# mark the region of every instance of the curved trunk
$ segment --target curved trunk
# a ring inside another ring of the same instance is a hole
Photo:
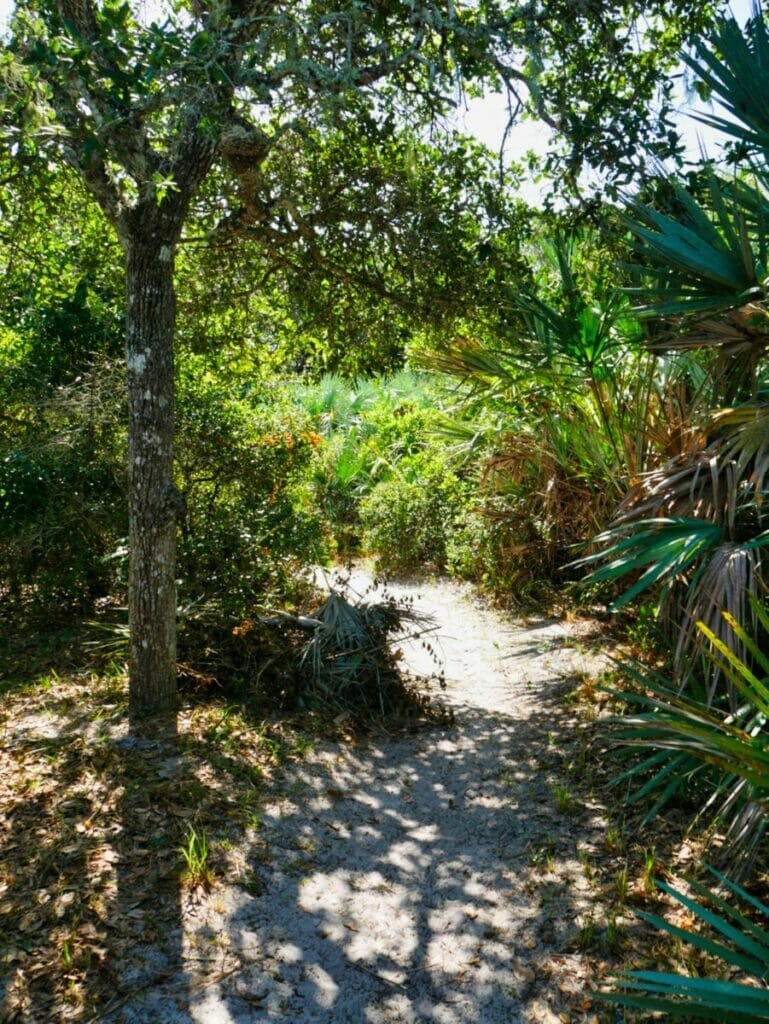
[[[132,719],[175,709],[176,703],[176,638],[175,541],[178,495],[173,482],[174,365],[173,354],[175,303],[173,272],[174,244],[132,239],[126,245],[127,314],[126,345],[129,420],[128,445],[130,684],[130,711]]]

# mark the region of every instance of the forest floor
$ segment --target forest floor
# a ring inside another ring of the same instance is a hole
[[[436,619],[432,646],[443,663],[447,689],[437,695],[455,711],[453,725],[354,737],[321,738],[302,729],[256,721],[233,706],[207,702],[184,709],[174,732],[138,740],[126,733],[123,676],[49,675],[43,686],[7,692],[0,703],[0,903],[5,941],[0,979],[0,1021],[39,1024],[68,1020],[124,1024],[242,1024],[295,1020],[313,1024],[518,1024],[615,1020],[591,993],[624,959],[637,927],[625,905],[634,893],[643,901],[655,855],[629,844],[606,816],[585,736],[594,714],[574,697],[593,693],[590,678],[606,668],[595,623],[513,618],[482,605],[469,588],[447,580],[389,583],[388,591]],[[428,648],[415,642],[404,647],[403,661],[414,674],[435,672]],[[645,853],[646,878],[633,876]]]

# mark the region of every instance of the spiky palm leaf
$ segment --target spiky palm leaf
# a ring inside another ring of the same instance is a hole
[[[699,115],[699,120],[734,138],[739,142],[755,148],[769,156],[769,34],[760,4],[755,4],[752,17],[743,28],[733,17],[720,17],[708,38],[697,46],[693,55],[683,55],[683,59],[719,101],[730,116],[710,115]]]
[[[752,1024],[769,1020],[769,993],[764,986],[769,969],[769,930],[758,924],[712,888],[690,878],[688,886],[695,896],[689,896],[665,882],[656,881],[657,887],[684,907],[710,934],[681,928],[657,916],[641,911],[634,912],[648,923],[748,976],[752,984],[714,978],[695,978],[669,973],[650,971],[626,972],[618,978],[614,990],[597,994],[603,1001],[648,1013],[663,1013],[666,1017],[719,1021],[725,1024]],[[769,908],[715,869],[708,868],[715,881],[732,897],[736,897],[753,913],[769,918]]]
[[[712,414],[709,428],[721,434],[707,446],[680,455],[638,480],[617,508],[612,526],[593,541],[600,549],[584,559],[582,564],[599,566],[588,575],[588,582],[617,581],[631,574],[631,585],[613,602],[612,609],[618,609],[652,586],[664,587],[659,610],[677,627],[676,664],[685,681],[701,648],[701,635],[694,626],[700,620],[727,642],[735,636],[723,627],[722,611],[756,629],[760,626],[748,598],[764,589],[764,549],[769,543],[764,505],[764,482],[769,472],[769,411],[754,405]],[[711,698],[720,677],[716,672],[711,681]]]
[[[654,801],[643,822],[648,823],[674,795],[696,782],[710,794],[697,817],[708,816],[728,826],[723,842],[725,855],[739,856],[744,862],[752,856],[763,833],[765,815],[769,805],[769,660],[753,637],[741,624],[724,614],[724,624],[735,636],[726,641],[701,622],[697,626],[710,643],[705,653],[716,669],[729,681],[736,698],[731,707],[713,706],[711,693],[701,700],[680,692],[663,675],[634,662],[622,667],[638,689],[613,694],[626,702],[635,710],[610,721],[609,740],[613,745],[647,751],[645,756],[618,775],[613,784],[628,786],[631,804],[650,798]],[[764,630],[769,626],[769,613],[756,598],[750,602]],[[749,653],[763,675],[753,671],[742,656],[735,653],[735,638],[742,650]],[[705,683],[713,677],[706,673]]]
[[[597,537],[594,542],[602,548],[578,561],[576,565],[602,564],[588,575],[586,582],[591,584],[618,580],[632,573],[638,577],[611,605],[611,610],[617,611],[647,589],[658,584],[670,585],[708,551],[717,547],[723,539],[724,531],[722,525],[703,519],[671,516],[663,518],[642,519],[613,527]]]
[[[623,221],[634,237],[633,246],[641,264],[632,268],[656,282],[654,286],[636,289],[634,294],[643,301],[636,311],[654,317],[709,312],[743,306],[764,296],[760,283],[766,275],[766,265],[754,254],[741,208],[725,194],[717,179],[712,177],[709,208],[702,205],[681,185],[674,182],[670,187],[678,213],[674,216],[637,201],[629,201]],[[716,196],[717,210],[712,212],[712,198]]]

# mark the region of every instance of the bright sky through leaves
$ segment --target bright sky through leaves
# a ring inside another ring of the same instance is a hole
[[[505,97],[499,94],[492,94],[480,99],[471,100],[464,111],[459,111],[458,120],[461,128],[474,135],[494,151],[500,151],[508,118]],[[710,156],[716,156],[723,137],[719,132],[697,122],[688,114],[707,108],[694,98],[685,96],[682,71],[680,94],[680,122],[684,140],[686,160],[697,163],[703,146]],[[552,129],[537,120],[526,120],[514,125],[507,137],[505,151],[507,159],[525,164],[527,155],[530,151],[540,158],[545,154],[552,138]],[[524,178],[520,197],[538,206],[547,190],[547,182],[536,182],[532,177]],[[735,17],[742,23],[751,15],[755,0],[732,0],[730,8]],[[6,25],[13,7],[12,0],[0,0],[0,26]]]

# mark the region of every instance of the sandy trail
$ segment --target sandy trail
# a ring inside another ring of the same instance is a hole
[[[570,815],[556,811],[551,788],[560,777],[557,737],[569,718],[557,696],[575,675],[591,668],[570,626],[559,622],[520,623],[477,604],[468,589],[449,581],[391,584],[388,589],[436,618],[448,685],[446,696],[458,713],[455,727],[391,739],[378,738],[348,748],[329,744],[283,774],[279,796],[265,806],[262,824],[236,851],[261,882],[261,896],[233,886],[215,892],[187,915],[183,937],[184,973],[159,984],[159,950],[148,951],[145,993],[105,1018],[112,1023],[233,1024],[296,1020],[314,1024],[417,1024],[482,1024],[593,1020],[584,997],[590,964],[573,941],[590,896],[579,854],[591,849],[603,831],[600,807],[589,805]],[[411,668],[430,672],[434,666],[417,644],[405,652]],[[203,978],[195,961],[218,964]]]

